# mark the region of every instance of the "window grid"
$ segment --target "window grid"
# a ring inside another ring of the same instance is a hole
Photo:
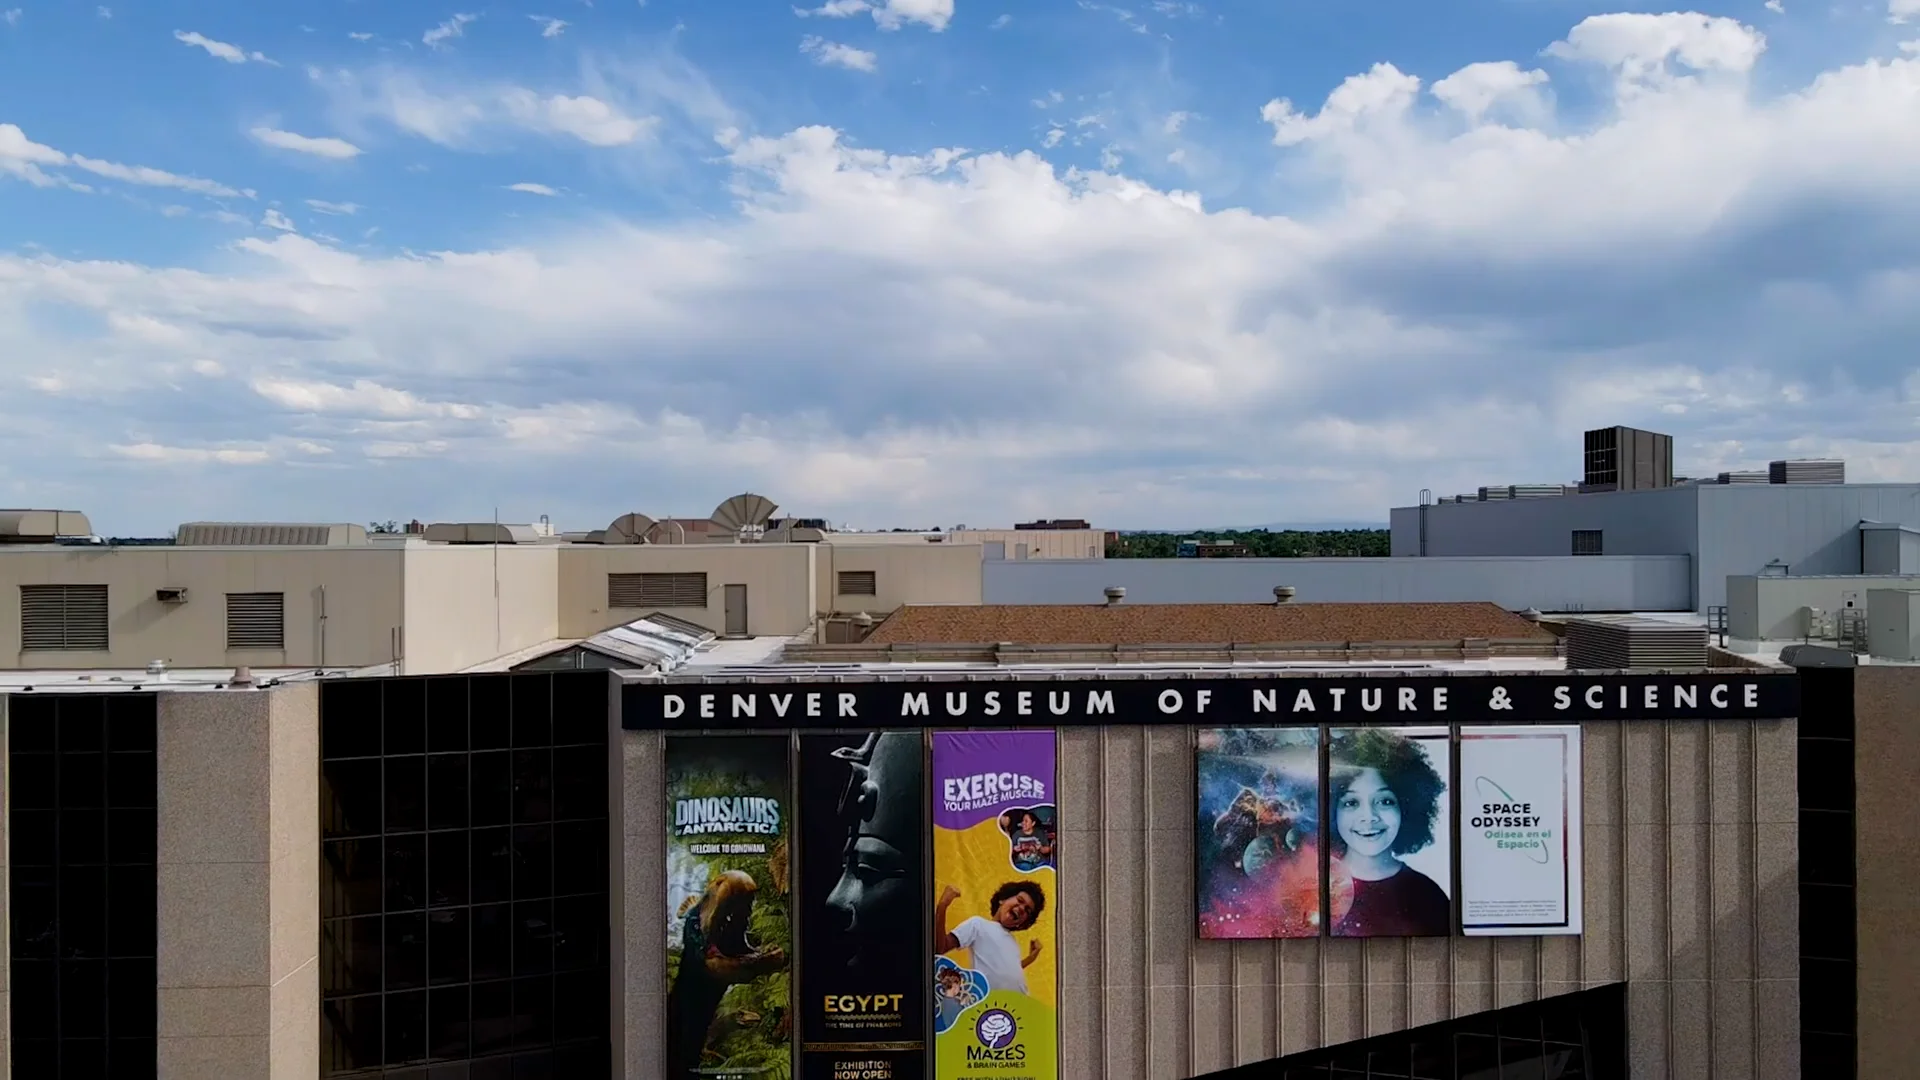
[[[284,593],[276,592],[226,593],[226,648],[230,650],[282,650],[285,646]]]
[[[472,1062],[467,1078],[606,1075],[608,1049],[607,680],[601,672],[330,683],[322,692],[322,1076],[415,1076],[428,1064]]]
[[[877,596],[877,571],[868,571],[839,571],[837,578],[837,591],[840,596]]]
[[[109,647],[108,585],[20,585],[21,647],[23,651],[106,651]]]
[[[157,980],[157,713],[155,697],[146,694],[18,695],[10,698],[8,726],[10,1031],[13,1075],[38,1079],[152,1077],[157,1066],[155,992]]]
[[[706,608],[708,604],[707,576],[705,572],[679,573],[609,573],[608,578],[608,609],[667,608]]]
[[[1596,556],[1604,554],[1603,530],[1573,530],[1571,534],[1571,554],[1577,556],[1590,555]]]

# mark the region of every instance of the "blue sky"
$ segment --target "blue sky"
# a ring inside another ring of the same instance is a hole
[[[1684,13],[1545,0],[1372,4],[890,0],[814,5],[608,0],[438,6],[348,0],[126,5],[0,0],[0,503],[84,509],[107,533],[155,533],[191,519],[534,519],[591,529],[624,512],[702,513],[736,490],[763,490],[790,511],[870,527],[1081,515],[1118,528],[1283,520],[1377,520],[1420,490],[1577,479],[1580,429],[1621,422],[1674,432],[1681,472],[1751,467],[1777,456],[1844,455],[1856,479],[1920,479],[1920,0],[1745,3]]]

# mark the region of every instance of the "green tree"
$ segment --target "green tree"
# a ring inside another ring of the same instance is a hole
[[[1145,532],[1121,533],[1107,546],[1107,558],[1176,558],[1181,540],[1191,540],[1239,543],[1250,557],[1275,558],[1341,557],[1384,557],[1390,555],[1390,531],[1383,529],[1303,530],[1278,530],[1255,529],[1182,532]]]

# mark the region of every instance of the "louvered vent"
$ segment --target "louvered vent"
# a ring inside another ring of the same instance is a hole
[[[707,608],[707,575],[703,572],[688,573],[616,573],[608,575],[608,609],[665,608]]]
[[[21,650],[72,651],[104,651],[109,648],[108,587],[104,585],[21,585]]]
[[[837,594],[845,596],[877,596],[877,573],[873,571],[839,571],[838,576]]]
[[[226,597],[226,647],[231,650],[281,650],[285,648],[284,593],[259,593],[229,593]]]
[[[1697,669],[1707,667],[1707,628],[1703,626],[1629,617],[1594,617],[1570,620],[1566,625],[1565,645],[1568,670]]]

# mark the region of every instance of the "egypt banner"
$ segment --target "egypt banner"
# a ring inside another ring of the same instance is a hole
[[[933,865],[933,1009],[937,1080],[990,1077],[1000,1080],[1054,1080],[1058,1077],[1056,912],[1057,896],[1056,734],[1052,731],[952,731],[932,735]]]
[[[665,743],[668,839],[665,923],[668,985],[667,1076],[673,1080],[783,1080],[791,1074],[789,859],[791,804],[789,736],[668,736]]]
[[[925,932],[929,908],[925,878],[927,815],[923,734],[919,729],[800,735],[799,895],[801,1060],[802,1080],[924,1080],[927,1071],[928,985]]]
[[[1577,726],[1525,726],[1463,727],[1460,734],[1460,868],[1462,929],[1469,936],[1580,934],[1582,930],[1581,767],[1581,729]]]

